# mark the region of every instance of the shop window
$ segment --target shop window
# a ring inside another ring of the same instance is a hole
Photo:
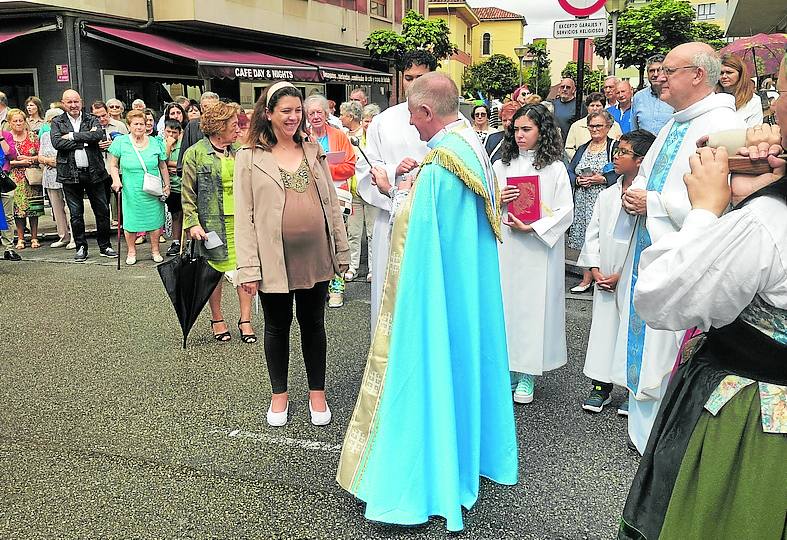
[[[484,33],[482,37],[482,48],[481,55],[486,56],[491,55],[491,33]]]
[[[380,17],[387,18],[388,14],[387,6],[388,0],[370,0],[370,5],[369,10],[370,14]]]
[[[699,20],[710,20],[716,18],[716,3],[697,4],[696,10],[697,14],[696,19]]]
[[[26,70],[22,69],[13,69],[9,70],[0,70],[0,91],[6,95],[9,107],[14,108],[24,108],[24,101],[30,96],[37,95],[37,73],[35,69]]]

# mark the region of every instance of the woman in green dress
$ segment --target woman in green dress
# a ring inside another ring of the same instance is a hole
[[[157,264],[163,261],[159,248],[160,229],[164,224],[164,203],[160,198],[143,192],[144,173],[159,177],[162,182],[164,196],[168,196],[170,191],[170,181],[166,161],[167,157],[163,142],[159,138],[146,135],[145,116],[141,111],[132,110],[128,113],[127,118],[130,133],[116,138],[109,147],[109,172],[112,179],[112,189],[117,192],[122,191],[122,208],[124,233],[128,250],[125,264],[132,265],[136,263],[136,237],[138,232],[150,232],[152,258]]]
[[[197,242],[197,251],[204,255],[216,270],[226,273],[233,284],[236,273],[236,260],[234,234],[234,198],[233,189],[236,143],[240,132],[236,108],[220,102],[203,113],[200,120],[200,128],[205,137],[187,149],[183,157],[183,169],[181,179],[181,192],[183,215],[183,226],[192,242]],[[214,337],[218,342],[228,342],[231,336],[223,317],[221,304],[222,284],[220,281],[209,300],[211,315],[211,325]],[[239,330],[243,343],[255,343],[257,339],[251,324],[252,295],[245,293],[241,287],[237,287],[240,306]],[[208,240],[208,232],[214,232],[222,242],[209,250],[202,241]]]

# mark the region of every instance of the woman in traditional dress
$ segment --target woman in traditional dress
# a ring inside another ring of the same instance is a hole
[[[749,77],[745,64],[737,57],[731,54],[726,54],[721,57],[722,65],[720,77],[717,86],[717,93],[727,93],[734,96],[738,116],[745,122],[747,127],[754,127],[763,123],[763,112],[762,101],[756,90],[756,85]]]
[[[282,426],[287,423],[289,406],[288,377],[290,338],[294,301],[308,383],[308,406],[312,424],[321,426],[330,423],[332,415],[325,396],[326,351],[325,304],[329,281],[336,274],[341,275],[349,269],[349,250],[346,233],[329,167],[320,144],[303,139],[303,104],[300,91],[289,82],[277,82],[258,100],[250,121],[249,139],[237,157],[235,198],[238,214],[235,222],[238,253],[238,280],[248,295],[260,294],[265,323],[265,356],[272,388],[271,402],[266,416],[269,426]]]
[[[567,360],[565,327],[564,236],[573,219],[573,204],[569,179],[562,157],[563,153],[562,140],[553,116],[542,104],[524,106],[515,113],[504,143],[502,159],[494,164],[503,203],[511,203],[519,197],[520,189],[508,181],[520,177],[536,177],[537,193],[530,201],[540,207],[536,212],[540,217],[531,223],[525,223],[509,212],[504,213],[503,241],[499,256],[510,368],[515,402],[528,404],[533,400],[535,376],[562,366]]]
[[[31,248],[36,249],[40,247],[38,237],[38,218],[44,214],[44,201],[42,185],[30,185],[25,171],[38,169],[41,174],[38,161],[39,143],[37,138],[30,130],[27,121],[27,115],[19,109],[10,109],[7,115],[17,154],[16,158],[11,161],[11,174],[17,186],[14,192],[14,215],[17,232],[17,238],[16,250],[25,250],[24,232],[25,226],[29,223],[31,238]]]
[[[643,252],[635,292],[635,309],[650,326],[675,330],[698,326],[709,331],[689,342],[682,362],[669,385],[625,506],[618,538],[654,540],[720,538],[786,538],[785,503],[787,499],[787,223],[787,179],[784,160],[771,155],[767,160],[775,172],[752,178],[734,174],[729,185],[727,150],[703,148],[691,160],[691,172],[684,177],[692,207],[680,231],[667,235]],[[745,152],[752,156],[780,153],[778,129],[766,125],[752,131],[758,146]],[[782,131],[787,134],[787,99],[776,107]],[[782,62],[779,89],[787,93],[787,56]],[[725,214],[731,201],[735,208]],[[787,135],[780,144],[787,147]]]
[[[569,166],[568,173],[574,193],[574,220],[568,234],[568,247],[580,251],[584,244],[587,226],[591,219],[594,206],[599,193],[616,182],[617,178],[612,162],[612,155],[617,146],[617,141],[608,136],[614,120],[609,112],[602,110],[589,113],[587,117],[587,126],[590,132],[590,141],[578,147]],[[579,293],[587,291],[593,285],[593,278],[589,269],[585,269],[580,283],[571,289],[571,292]]]
[[[188,237],[194,242],[207,240],[209,232],[215,232],[221,241],[220,245],[208,248],[200,242],[198,252],[205,256],[213,268],[229,275],[231,281],[236,287],[240,308],[240,318],[237,324],[243,343],[252,344],[258,340],[251,323],[251,307],[253,294],[248,294],[240,287],[236,277],[235,203],[234,194],[234,176],[237,148],[236,142],[240,132],[236,109],[228,104],[220,102],[208,109],[200,119],[200,129],[205,137],[185,151],[183,158],[183,172],[181,180],[181,199],[183,215],[183,228],[187,230]],[[209,298],[212,331],[215,341],[228,342],[232,338],[223,316],[221,303],[222,295],[221,280]]]
[[[135,241],[138,233],[150,232],[152,241],[151,256],[154,262],[159,263],[163,261],[159,248],[160,229],[164,223],[164,204],[159,198],[143,191],[145,173],[161,178],[164,195],[170,195],[170,186],[164,145],[160,138],[146,135],[146,121],[144,113],[138,110],[131,110],[127,116],[130,133],[115,138],[108,149],[109,173],[112,179],[112,189],[116,192],[122,190],[123,225],[127,248],[126,265],[133,265],[137,262]]]

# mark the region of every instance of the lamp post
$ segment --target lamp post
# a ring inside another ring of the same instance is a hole
[[[514,46],[514,51],[519,60],[519,87],[521,87],[523,83],[522,76],[523,63],[523,59],[527,52],[527,47],[524,45],[520,45],[515,47]]]
[[[605,8],[608,13],[610,13],[612,24],[611,53],[610,62],[609,75],[616,75],[616,57],[617,23],[619,14],[625,9],[628,0],[607,0],[605,3]]]

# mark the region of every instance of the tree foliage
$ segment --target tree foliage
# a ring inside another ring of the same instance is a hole
[[[586,66],[583,73],[583,78],[584,84],[583,88],[585,96],[591,92],[601,91],[603,85],[602,82],[605,76],[605,71],[600,67],[595,70],[591,70]],[[568,77],[577,82],[577,62],[571,61],[566,64],[566,65],[562,72],[561,72],[564,77]]]
[[[551,88],[551,80],[549,68],[551,64],[545,40],[537,40],[528,46],[527,54],[532,60],[532,64],[524,78],[531,92],[539,94],[545,100]]]
[[[447,58],[456,52],[457,48],[449,39],[450,32],[447,22],[441,19],[427,19],[415,11],[410,10],[402,21],[402,34],[389,30],[376,30],[370,33],[364,45],[373,58],[393,60],[397,71],[403,70],[401,63],[405,53],[411,51],[420,49],[429,51],[439,60]]]
[[[724,31],[717,25],[712,23],[695,21],[694,24],[694,41],[704,42],[710,44],[716,51],[722,48],[727,44],[724,40]]]
[[[665,54],[677,45],[695,40],[694,11],[690,3],[684,0],[653,0],[637,8],[627,8],[619,15],[617,29],[616,64],[621,67],[636,66],[643,75],[647,58],[657,53]],[[611,58],[611,32],[605,36],[595,39],[596,53],[605,58]]]
[[[519,74],[516,64],[508,57],[502,54],[494,54],[482,62],[473,65],[465,71],[463,78],[463,90],[472,92],[475,96],[479,92],[492,97],[501,98],[513,91],[519,85]]]

